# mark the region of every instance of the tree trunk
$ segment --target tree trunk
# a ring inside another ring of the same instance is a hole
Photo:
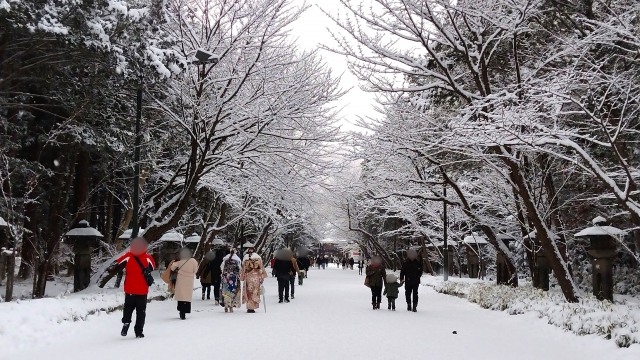
[[[34,194],[31,194],[30,199],[25,206],[25,213],[26,217],[25,222],[25,230],[23,233],[23,238],[21,252],[21,257],[22,259],[18,275],[18,279],[25,280],[31,276],[31,271],[35,271],[36,256],[35,245],[37,241],[37,237],[36,235],[38,230],[37,226],[38,216],[38,205],[32,198]]]
[[[551,236],[550,231],[544,223],[531,197],[529,189],[518,164],[511,156],[511,154],[508,150],[504,149],[504,155],[502,159],[511,172],[510,177],[515,180],[515,185],[527,212],[529,219],[535,228],[537,235],[537,239],[540,243],[565,297],[568,302],[577,302],[576,288],[571,277],[566,263],[562,257],[553,236]]]
[[[90,182],[89,171],[90,157],[88,152],[85,150],[81,150],[77,156],[77,161],[75,165],[74,197],[74,213],[76,214],[75,221],[88,220],[89,214],[89,180]]]
[[[110,180],[109,187],[106,188],[106,199],[105,218],[104,239],[105,243],[110,244],[112,243],[114,213],[113,209],[114,201],[113,203],[114,198],[110,187],[112,183]]]

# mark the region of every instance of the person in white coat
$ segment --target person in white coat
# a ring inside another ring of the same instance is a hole
[[[198,269],[198,263],[192,256],[191,250],[187,248],[180,249],[179,258],[181,259],[171,264],[171,271],[177,271],[177,279],[175,285],[175,293],[174,297],[178,302],[177,309],[180,315],[180,319],[185,320],[186,318],[186,314],[191,312],[191,305],[193,293],[195,275]]]

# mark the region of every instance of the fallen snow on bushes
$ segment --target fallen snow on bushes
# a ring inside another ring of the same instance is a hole
[[[624,301],[612,303],[608,301],[600,301],[591,295],[583,294],[579,303],[567,303],[561,293],[552,291],[546,292],[530,286],[522,286],[517,288],[489,283],[479,280],[453,278],[445,283],[441,278],[429,276],[423,278],[422,284],[432,287],[438,292],[462,297],[487,309],[507,312],[512,315],[531,313],[535,313],[538,317],[547,319],[548,323],[579,335],[598,335],[614,341],[620,347],[628,347],[632,344],[640,344],[640,307],[635,303]]]
[[[0,303],[0,349],[8,349],[21,348],[22,344],[55,342],[56,337],[51,335],[67,330],[72,322],[86,320],[88,316],[112,312],[121,308],[124,302],[124,294],[122,289],[109,288],[101,289],[96,286],[92,286],[78,293],[49,298]],[[157,279],[155,284],[151,287],[148,300],[161,300],[166,298],[166,285]]]

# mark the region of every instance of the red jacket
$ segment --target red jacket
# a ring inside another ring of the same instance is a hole
[[[124,284],[124,292],[127,294],[140,295],[144,295],[148,294],[149,288],[146,282],[141,268],[131,252],[128,252],[117,260],[118,264],[126,263],[125,270],[126,268],[126,276]],[[149,255],[145,253],[137,256],[141,263],[145,266],[150,266],[155,270],[155,264],[153,258]]]

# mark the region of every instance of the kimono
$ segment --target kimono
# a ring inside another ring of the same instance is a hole
[[[248,310],[254,310],[259,308],[260,300],[260,289],[262,281],[268,276],[260,256],[254,253],[244,257],[240,278],[244,283],[242,295],[242,303],[245,304]]]
[[[222,274],[222,278],[220,292],[221,305],[228,307],[234,307],[238,308],[241,306],[240,289],[241,281],[240,283],[241,262],[240,258],[234,254],[232,258],[230,255],[225,256],[221,265]]]

